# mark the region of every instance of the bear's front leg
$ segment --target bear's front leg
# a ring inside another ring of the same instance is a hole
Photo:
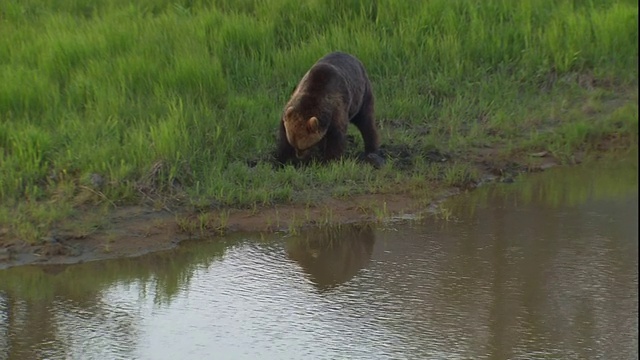
[[[276,162],[282,165],[289,163],[295,163],[297,159],[295,153],[295,149],[288,141],[286,137],[286,132],[283,121],[281,122],[279,130],[278,145],[275,155]]]
[[[333,126],[331,126],[328,130],[325,136],[324,141],[324,145],[322,157],[323,161],[330,161],[339,159],[343,155],[346,144],[346,131]]]

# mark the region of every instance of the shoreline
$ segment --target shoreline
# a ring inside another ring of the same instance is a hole
[[[312,206],[301,204],[279,204],[252,209],[231,208],[208,211],[189,210],[184,207],[173,211],[166,208],[157,210],[149,206],[124,206],[113,209],[101,220],[102,226],[86,234],[79,234],[76,229],[79,224],[87,223],[98,210],[94,208],[84,212],[84,218],[76,218],[55,230],[39,244],[10,244],[0,248],[0,270],[18,266],[37,265],[68,265],[86,262],[138,256],[174,249],[184,241],[218,237],[240,233],[286,233],[309,227],[336,226],[353,223],[380,223],[394,221],[418,220],[425,216],[437,214],[439,204],[450,197],[497,181],[512,182],[514,177],[522,174],[542,171],[560,164],[550,157],[541,167],[533,169],[522,168],[506,177],[497,177],[487,171],[479,182],[470,187],[440,187],[436,184],[428,184],[435,188],[428,193],[434,197],[424,198],[411,193],[369,194],[354,195],[343,198],[325,198]]]
[[[255,234],[296,232],[300,229],[310,227],[336,226],[353,223],[385,223],[396,221],[415,221],[427,216],[436,216],[441,203],[450,197],[485,186],[500,182],[509,183],[516,182],[518,176],[544,171],[559,166],[580,166],[585,161],[637,151],[637,145],[618,147],[610,142],[605,142],[592,155],[576,154],[576,161],[571,164],[563,164],[550,155],[545,155],[536,167],[525,166],[522,159],[511,158],[502,171],[476,158],[475,167],[483,166],[479,182],[460,186],[446,187],[433,183],[427,183],[429,198],[425,197],[409,192],[382,194],[361,194],[341,198],[327,197],[312,206],[298,203],[280,204],[250,209],[225,208],[206,211],[191,209],[183,206],[173,211],[167,208],[159,209],[140,205],[116,207],[105,214],[96,208],[87,208],[82,217],[73,219],[58,227],[38,244],[12,243],[0,247],[0,270],[26,265],[66,265],[119,258],[133,258],[156,252],[172,250],[185,240],[209,239],[239,233]],[[96,220],[100,216],[100,225],[89,231],[78,231],[78,227]]]
[[[427,213],[433,213],[438,203],[460,192],[452,189],[423,209],[418,209],[419,204],[408,194],[370,195],[353,196],[347,199],[327,199],[312,207],[294,204],[277,205],[263,208],[257,211],[242,209],[224,209],[228,217],[224,228],[185,229],[184,222],[198,217],[193,212],[184,210],[179,213],[173,213],[166,210],[155,210],[141,206],[131,206],[116,208],[109,216],[109,227],[95,232],[83,237],[77,237],[62,231],[51,237],[44,244],[32,245],[10,245],[0,250],[0,270],[18,266],[37,265],[68,265],[87,262],[129,257],[137,257],[152,253],[170,250],[179,246],[183,241],[217,237],[221,238],[227,235],[242,233],[284,233],[314,226],[336,226],[353,223],[368,223],[398,221],[419,218]],[[375,200],[383,202],[386,209],[384,213],[375,213],[366,209],[364,204]],[[310,220],[296,220],[302,211],[312,218],[324,218],[328,220],[322,222]],[[205,214],[212,217],[218,217],[220,212],[211,211]],[[327,218],[328,211],[332,213],[331,218]]]

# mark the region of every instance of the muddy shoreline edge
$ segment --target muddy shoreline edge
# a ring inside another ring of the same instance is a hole
[[[460,193],[460,189],[452,188],[442,194],[425,208],[419,209],[419,205],[409,194],[369,195],[356,196],[345,199],[327,199],[310,208],[294,204],[277,205],[262,209],[257,212],[241,209],[229,209],[227,223],[224,229],[207,229],[189,233],[180,226],[178,219],[198,216],[191,211],[184,210],[177,213],[140,206],[119,207],[109,215],[109,226],[82,237],[66,234],[62,231],[38,244],[12,244],[0,249],[0,270],[18,266],[35,265],[66,265],[119,258],[137,257],[156,252],[171,250],[188,240],[220,238],[233,234],[244,233],[265,233],[288,232],[295,221],[295,214],[306,210],[310,217],[322,217],[329,207],[334,214],[332,220],[322,223],[313,221],[305,222],[296,225],[298,229],[316,226],[336,226],[357,223],[399,222],[414,219],[419,219],[429,213],[435,213],[438,204],[450,197]],[[380,214],[363,213],[360,203],[374,199],[385,204],[387,210],[383,219]]]
[[[230,234],[247,233],[275,233],[316,226],[335,226],[354,223],[383,223],[419,220],[424,217],[436,215],[440,204],[448,198],[480,187],[499,182],[512,183],[518,176],[542,171],[559,166],[579,166],[585,159],[580,155],[573,164],[562,164],[550,155],[536,167],[515,166],[497,177],[495,168],[485,167],[480,181],[467,186],[443,188],[434,183],[433,196],[427,203],[409,193],[371,194],[355,195],[344,198],[324,198],[311,207],[300,204],[281,204],[255,209],[221,209],[204,212],[186,208],[172,209],[154,209],[150,206],[124,206],[115,208],[103,215],[102,226],[80,235],[61,226],[38,244],[12,243],[0,248],[0,270],[18,266],[35,265],[66,265],[110,259],[139,257],[151,253],[172,250],[187,240],[222,238]],[[589,160],[594,160],[612,153],[636,151],[631,148],[621,149],[610,149],[590,155]],[[208,218],[206,225],[198,226],[197,222],[203,215]],[[377,203],[377,208],[369,205]],[[86,209],[88,213],[96,209]]]
[[[234,233],[265,233],[286,232],[294,226],[300,228],[315,226],[334,226],[353,223],[375,223],[416,219],[436,213],[439,204],[450,197],[469,190],[456,187],[435,189],[436,196],[426,204],[409,193],[356,195],[341,199],[329,198],[324,199],[311,208],[300,204],[283,204],[251,210],[245,209],[225,209],[208,211],[205,216],[220,218],[220,212],[225,214],[224,224],[189,229],[183,222],[188,218],[197,223],[197,217],[204,213],[184,208],[179,210],[155,209],[149,206],[125,206],[114,209],[104,216],[105,226],[80,236],[60,227],[38,244],[16,243],[0,248],[0,270],[18,266],[33,265],[64,265],[119,258],[142,256],[151,253],[174,249],[186,240],[219,238]],[[483,181],[472,188],[500,181],[510,182],[516,176],[522,173],[540,171],[559,165],[552,159],[543,168],[518,171],[505,179],[486,174]],[[374,203],[382,206],[378,209],[367,206]]]

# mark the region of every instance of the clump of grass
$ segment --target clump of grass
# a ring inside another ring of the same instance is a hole
[[[4,229],[1,233],[6,232],[10,234],[14,234],[17,238],[28,243],[34,244],[40,242],[48,236],[52,227],[72,214],[72,203],[59,203],[55,202],[49,203],[37,203],[35,204],[26,202],[18,204],[13,208],[0,207],[0,219],[3,219],[0,229]]]
[[[191,236],[196,235],[203,236],[213,234],[221,236],[225,234],[228,228],[230,212],[227,209],[215,212],[203,212],[189,216],[182,215],[176,216],[176,222],[178,227],[182,232]]]
[[[451,208],[444,206],[439,206],[436,211],[435,214],[435,218],[443,221],[448,222],[453,220],[453,212]]]
[[[366,201],[357,205],[356,209],[364,215],[371,218],[376,222],[381,223],[389,219],[390,215],[391,215],[387,205],[387,201],[378,202],[380,201]]]
[[[417,150],[432,146],[454,154],[489,146],[508,146],[513,152],[537,147],[568,158],[575,150],[620,133],[637,142],[637,109],[628,104],[637,102],[638,4],[628,0],[593,0],[577,2],[488,0],[481,2],[438,0],[420,2],[327,0],[308,2],[290,0],[181,2],[163,0],[131,3],[118,0],[87,2],[64,0],[49,4],[27,1],[8,1],[0,11],[0,131],[0,223],[10,223],[22,239],[39,237],[38,224],[18,231],[17,222],[50,225],[55,222],[36,210],[53,197],[66,215],[83,187],[96,191],[90,201],[111,202],[113,207],[143,201],[157,204],[202,202],[244,207],[305,200],[318,191],[334,196],[402,189],[429,171],[426,163],[405,170],[398,159],[388,159],[389,166],[377,172],[350,159],[332,165],[274,170],[269,162],[281,109],[294,86],[315,59],[335,49],[356,54],[364,63],[375,87],[377,113],[383,142]],[[452,161],[452,168],[436,170],[444,177],[429,177],[455,186],[475,177],[472,171]],[[617,111],[608,103],[621,97],[620,92],[631,93]],[[100,188],[82,181],[95,174],[105,181]],[[362,145],[357,133],[353,151]],[[603,118],[594,124],[588,120],[595,116]],[[589,108],[582,107],[586,99],[592,99]]]

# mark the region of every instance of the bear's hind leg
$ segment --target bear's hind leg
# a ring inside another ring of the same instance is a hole
[[[372,153],[377,153],[379,146],[379,137],[374,118],[374,100],[371,92],[367,92],[363,101],[363,104],[360,110],[351,120],[351,121],[359,130],[362,136],[364,144],[365,156]]]
[[[364,153],[359,156],[359,160],[370,164],[375,168],[379,169],[384,165],[385,161],[383,157],[379,155],[379,137],[374,117],[374,100],[373,95],[369,90],[365,95],[361,109],[351,120],[351,121],[359,130],[362,136],[364,144]]]

